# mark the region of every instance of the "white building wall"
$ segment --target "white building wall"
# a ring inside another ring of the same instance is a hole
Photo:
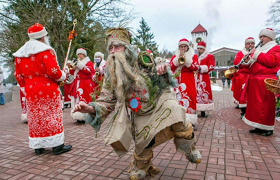
[[[201,38],[202,41],[206,42],[206,47],[208,43],[207,42],[207,33],[205,32],[201,32],[203,33],[192,33],[192,38],[193,48],[196,49],[197,49],[197,38]],[[205,48],[208,50],[208,47]]]

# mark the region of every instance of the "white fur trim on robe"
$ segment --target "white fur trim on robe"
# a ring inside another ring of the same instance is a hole
[[[251,126],[257,128],[265,130],[274,130],[274,125],[272,126],[265,125],[254,122],[253,122],[249,120],[245,117],[247,115],[245,114],[242,119],[246,124]]]
[[[209,54],[209,53],[206,49],[198,58],[199,65],[201,62],[201,60],[205,59]]]
[[[89,57],[85,57],[84,59],[80,60],[78,60],[76,67],[81,70],[83,69],[90,60]]]
[[[252,61],[251,66],[256,60],[257,62],[257,59],[261,52],[262,53],[266,53],[275,46],[278,44],[274,41],[271,41],[267,43],[261,47],[258,47],[255,52],[252,58],[253,59],[253,63]]]
[[[206,65],[200,65],[200,72],[203,73],[208,73],[208,66]]]
[[[239,104],[239,108],[246,108],[247,106],[247,104]]]
[[[243,55],[245,55],[249,53],[249,52],[244,46],[242,50]]]
[[[55,52],[53,48],[42,42],[37,40],[31,39],[25,43],[18,51],[13,54],[14,57],[28,57],[33,54],[37,54],[41,52],[43,52],[47,50],[53,50],[53,52]]]
[[[23,96],[26,96],[25,89],[25,87],[20,87],[21,92],[25,95]]]
[[[64,71],[61,71],[62,75],[61,76],[57,81],[57,82],[62,81],[64,81],[66,79],[66,75]]]
[[[186,113],[186,121],[194,125],[198,124],[197,123],[197,118],[198,120],[197,114],[192,114]]]
[[[25,113],[26,114],[22,113],[21,116],[21,121],[25,123],[26,121],[27,123],[27,114]]]
[[[64,131],[59,134],[57,134],[53,136],[45,137],[33,138],[29,137],[29,147],[34,149],[43,148],[49,148],[58,146],[63,144],[64,142]]]
[[[84,59],[80,61],[81,60],[78,60],[75,71],[74,72],[74,80],[76,77],[78,72],[84,68],[86,64],[90,61],[89,57],[85,57]]]
[[[188,48],[190,49],[188,51],[184,53],[184,56],[186,60],[184,64],[186,67],[190,67],[193,61],[194,52],[192,48]],[[173,63],[176,67],[180,65],[179,61],[178,60],[180,53],[179,49],[178,48],[175,54],[177,56],[173,59]]]
[[[198,103],[196,104],[197,110],[198,111],[209,111],[207,110],[211,111],[209,110],[214,110],[214,103],[202,104]]]

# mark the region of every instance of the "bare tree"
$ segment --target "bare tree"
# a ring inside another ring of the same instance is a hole
[[[106,52],[104,33],[107,27],[117,25],[123,22],[129,21],[133,18],[132,14],[123,8],[123,5],[127,5],[126,0],[1,0],[2,6],[0,10],[0,17],[2,21],[0,23],[0,52],[2,59],[6,67],[13,68],[13,59],[12,54],[17,50],[28,40],[27,31],[29,26],[37,22],[43,24],[46,28],[50,36],[50,40],[53,48],[56,50],[58,59],[60,65],[62,64],[68,47],[68,34],[71,29],[72,31],[73,20],[77,18],[78,22],[76,26],[77,37],[73,41],[72,47],[70,53],[70,59],[73,55],[75,50],[80,47],[84,47],[88,52],[89,56],[93,56],[95,51],[99,51]]]
[[[269,12],[270,16],[268,20],[267,21],[267,25],[271,25],[277,33],[278,35],[280,32],[280,0],[276,0],[270,7],[269,10],[270,8]],[[276,40],[279,45],[280,39],[279,35],[277,38],[276,36]]]

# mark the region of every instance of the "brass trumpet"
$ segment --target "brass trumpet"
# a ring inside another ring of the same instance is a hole
[[[184,64],[186,60],[184,56],[180,56],[178,59],[178,61],[180,65]]]
[[[184,56],[184,52],[185,53],[183,49],[181,52],[180,50],[180,55],[178,59],[178,61],[180,65],[184,64],[186,60]],[[181,54],[182,54],[182,55],[181,56]]]
[[[78,62],[79,61],[75,58],[71,61],[73,62],[70,61],[67,65],[70,70],[75,70],[76,66]]]

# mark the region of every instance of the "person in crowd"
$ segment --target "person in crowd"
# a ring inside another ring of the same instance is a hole
[[[261,46],[255,50],[255,48],[251,50],[251,56],[245,60],[244,66],[246,66],[249,70],[249,74],[248,81],[246,86],[247,106],[246,112],[242,120],[247,124],[255,128],[249,131],[251,133],[255,133],[260,134],[263,136],[269,136],[273,134],[275,119],[275,96],[270,90],[266,89],[264,80],[268,78],[272,79],[276,79],[276,74],[280,67],[280,46],[275,42],[276,32],[270,28],[266,28],[261,30],[259,34],[259,38],[261,42]]]
[[[249,70],[248,68],[244,68],[244,67],[241,63],[238,68],[238,71],[234,73],[234,78],[232,78],[232,89],[233,93],[234,101],[241,110],[241,120],[245,114],[247,105],[246,97],[241,98],[242,92],[244,90],[245,84],[247,81]],[[234,64],[235,66],[239,64],[242,59],[243,59],[244,55],[248,54],[255,46],[255,41],[253,37],[247,37],[249,38],[245,39],[245,45],[243,49],[237,53],[234,59]]]
[[[181,39],[178,44],[178,48],[176,51],[175,55],[173,55],[171,59],[169,64],[173,73],[174,73],[176,79],[179,86],[175,89],[176,93],[176,97],[180,105],[184,106],[186,109],[186,111],[188,118],[192,123],[195,126],[197,122],[196,105],[197,101],[196,100],[197,91],[196,90],[196,84],[194,74],[198,69],[198,57],[194,52],[193,48],[191,48],[188,40],[186,39]]]
[[[94,101],[95,100],[96,100],[100,94],[103,82],[104,76],[104,69],[106,65],[106,62],[104,58],[104,54],[100,52],[96,52],[94,55],[94,65],[95,75],[93,76],[94,86],[93,91],[91,95]]]
[[[25,88],[23,87],[19,87],[20,89],[20,99],[22,110],[21,116],[21,120],[23,123],[27,123],[27,112],[26,101],[26,97]]]
[[[124,28],[111,28],[106,31],[109,54],[105,71],[104,81],[101,94],[97,100],[88,104],[81,102],[75,106],[74,112],[79,111],[87,114],[87,121],[98,131],[100,128],[101,123],[105,121],[109,123],[107,133],[105,138],[106,144],[110,144],[118,155],[122,155],[129,150],[131,140],[135,140],[135,150],[131,164],[130,171],[130,179],[136,180],[145,178],[146,176],[155,174],[160,171],[153,166],[151,161],[153,157],[153,148],[164,142],[175,137],[174,142],[178,151],[182,152],[192,163],[199,163],[201,159],[201,155],[195,146],[195,137],[192,126],[185,112],[185,108],[179,105],[175,98],[174,93],[169,86],[175,81],[172,81],[172,73],[167,69],[168,65],[164,63],[156,67],[153,60],[148,58],[139,58],[130,43],[131,33]]]
[[[197,46],[198,54],[198,62],[199,66],[197,76],[196,82],[197,92],[197,102],[196,107],[197,105],[197,111],[201,111],[201,117],[206,117],[205,111],[208,110],[214,110],[214,106],[212,94],[210,78],[209,74],[213,69],[214,71],[215,63],[215,59],[213,55],[209,53],[206,49],[206,44],[204,41],[200,41]]]
[[[27,119],[29,131],[29,147],[35,150],[36,155],[41,155],[46,148],[52,147],[53,153],[56,155],[70,151],[72,147],[71,145],[64,145],[64,129],[62,120],[63,116],[62,112],[61,95],[59,88],[58,82],[63,82],[66,77],[64,72],[60,70],[57,62],[56,53],[49,43],[48,33],[43,25],[36,23],[28,28],[28,35],[30,39],[17,51],[13,55],[15,58],[15,76],[20,87],[24,87],[26,96]]]
[[[225,88],[225,83],[226,79],[225,76],[222,76],[221,80],[223,85],[223,88]]]
[[[231,86],[231,79],[227,78],[226,81],[227,79],[228,88],[232,87]]]
[[[73,64],[71,69],[69,71],[70,74],[74,76],[74,78],[72,88],[70,91],[71,105],[72,109],[73,109],[75,105],[82,101],[86,103],[92,102],[92,99],[90,95],[93,91],[94,85],[94,81],[93,83],[92,79],[95,73],[94,69],[93,64],[90,60],[85,49],[83,48],[79,48],[76,52],[77,58],[78,56],[76,63]],[[84,114],[83,114],[79,112],[75,112],[71,111],[71,117],[79,123],[84,123],[85,119]]]
[[[70,91],[72,89],[73,83],[73,75],[71,75],[69,71],[69,67],[67,66],[66,66],[64,71],[66,74],[67,78],[64,85],[64,89],[63,104],[64,108],[67,108],[68,106],[71,107]]]
[[[4,78],[3,71],[1,67],[0,68],[0,105],[4,105],[5,104],[4,91],[4,84],[3,86]]]
[[[104,70],[106,63],[106,61],[104,59],[104,54],[100,52],[96,52],[94,55],[94,68],[95,72],[94,79],[96,82],[100,81],[104,75]]]

